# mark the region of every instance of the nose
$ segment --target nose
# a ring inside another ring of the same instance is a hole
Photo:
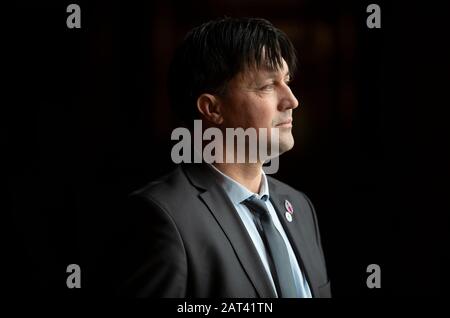
[[[293,94],[291,89],[287,84],[283,84],[282,87],[282,92],[280,93],[280,97],[279,110],[282,111],[293,109],[297,108],[299,105],[299,103],[297,99],[294,94]]]

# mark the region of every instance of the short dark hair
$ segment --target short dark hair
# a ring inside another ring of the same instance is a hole
[[[231,18],[227,17],[207,22],[191,30],[176,51],[170,67],[169,76],[169,96],[173,109],[187,126],[191,127],[194,119],[199,118],[199,114],[196,106],[197,97],[204,93],[221,94],[225,92],[227,82],[240,72],[250,67],[259,67],[264,63],[267,68],[274,69],[282,68],[282,58],[286,61],[291,77],[295,71],[297,61],[294,47],[286,34],[272,25],[269,21],[259,18]]]

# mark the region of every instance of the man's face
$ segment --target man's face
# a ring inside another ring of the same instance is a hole
[[[274,71],[263,69],[251,69],[236,76],[228,83],[226,96],[220,97],[222,113],[223,117],[222,128],[236,128],[240,127],[246,129],[251,127],[256,128],[266,128],[270,137],[270,128],[278,128],[279,134],[279,148],[280,154],[291,149],[295,143],[292,134],[292,110],[298,106],[298,101],[288,85],[290,80],[288,67],[283,59],[283,68]]]

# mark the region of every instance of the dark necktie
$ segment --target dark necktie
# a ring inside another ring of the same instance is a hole
[[[261,236],[265,245],[270,259],[272,276],[277,289],[278,297],[287,298],[297,297],[293,274],[290,262],[288,251],[284,240],[272,221],[270,214],[263,200],[259,199],[255,196],[253,196],[243,202],[249,209],[250,211],[254,212],[261,222],[262,230]]]

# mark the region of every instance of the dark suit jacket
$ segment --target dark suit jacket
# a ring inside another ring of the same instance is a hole
[[[220,185],[216,183],[209,168],[203,164],[181,165],[174,171],[131,195],[132,208],[125,212],[135,221],[127,239],[129,243],[122,258],[122,275],[124,282],[122,292],[140,297],[276,297],[257,252],[233,205]],[[302,269],[306,275],[313,297],[331,297],[329,281],[327,275],[316,216],[312,204],[304,194],[269,176],[268,181],[271,201],[276,210]],[[293,222],[286,222],[284,202],[287,198],[294,207]]]

